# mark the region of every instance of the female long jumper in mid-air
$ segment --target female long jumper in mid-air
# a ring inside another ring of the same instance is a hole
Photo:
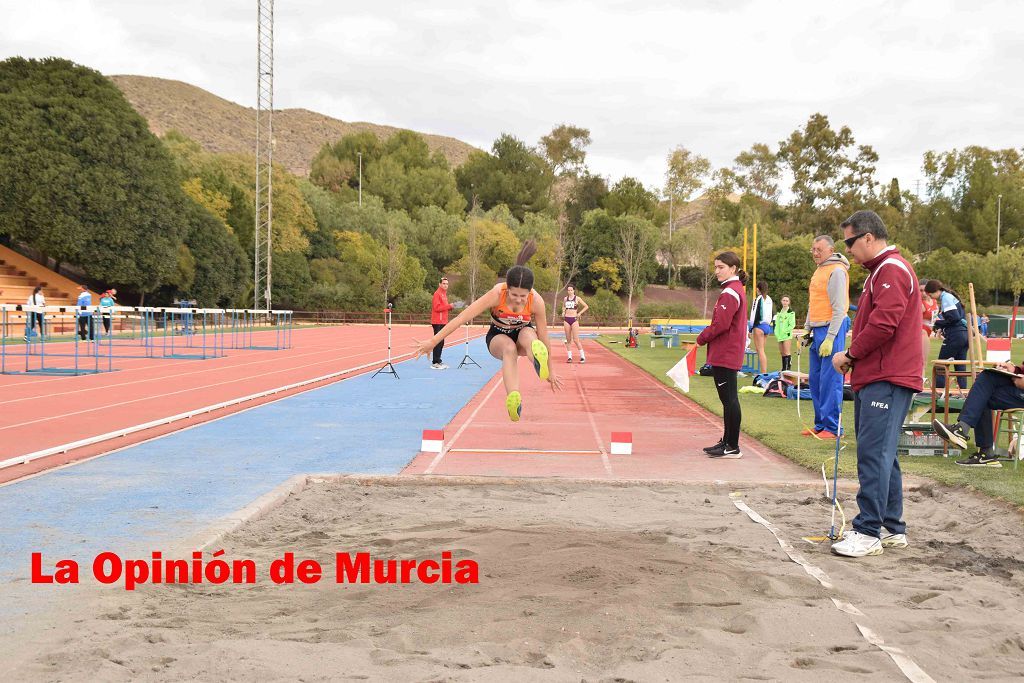
[[[525,264],[536,251],[536,244],[531,239],[522,248],[514,266],[508,270],[505,279],[473,302],[432,337],[424,341],[415,341],[415,358],[427,354],[439,342],[486,310],[490,311],[491,323],[486,336],[486,345],[491,355],[502,361],[502,376],[507,395],[506,407],[511,421],[519,421],[522,410],[522,399],[519,391],[518,356],[530,358],[539,377],[549,382],[553,391],[561,388],[561,383],[549,363],[550,349],[544,300],[533,288],[534,274]]]

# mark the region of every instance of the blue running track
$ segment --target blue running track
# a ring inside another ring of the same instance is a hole
[[[329,472],[395,474],[419,451],[422,429],[444,427],[501,367],[486,351],[482,338],[470,344],[470,354],[482,367],[456,368],[465,348],[461,343],[446,350],[444,359],[452,366],[446,371],[433,370],[425,359],[396,364],[400,379],[384,373],[374,378],[368,373],[176,433],[77,465],[0,488],[0,585],[29,580],[31,552],[40,551],[49,567],[56,559],[77,559],[83,568],[83,582],[92,580],[87,564],[104,549],[146,558],[150,552],[192,536],[222,517],[248,504],[296,474]]]

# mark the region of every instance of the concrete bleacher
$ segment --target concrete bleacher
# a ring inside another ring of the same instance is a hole
[[[0,245],[0,303],[25,304],[37,285],[42,285],[47,305],[72,305],[76,302],[78,293],[78,284],[66,277],[55,272],[19,253]],[[93,291],[93,304],[98,303],[98,294]]]

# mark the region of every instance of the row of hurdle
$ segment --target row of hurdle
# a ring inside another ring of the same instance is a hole
[[[41,306],[2,304],[0,308],[0,374],[78,375],[114,371],[119,359],[152,358],[199,360],[222,357],[231,349],[275,350],[291,348],[294,325],[292,310],[270,310],[168,307]]]

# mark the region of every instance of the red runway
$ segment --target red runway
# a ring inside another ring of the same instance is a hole
[[[229,350],[226,357],[204,360],[156,359],[115,359],[116,372],[66,377],[19,375],[0,375],[0,460],[16,457],[266,391],[345,370],[355,374],[375,369],[386,358],[386,334],[383,327],[361,326],[295,329],[292,350]],[[251,401],[179,422],[25,464],[0,469],[0,482],[8,481],[65,463],[105,452],[310,388],[316,384],[258,400]],[[396,359],[409,350],[412,341],[430,334],[429,328],[394,327],[392,342]],[[260,333],[271,339],[273,332]]]
[[[508,419],[500,373],[494,377],[449,425],[424,425],[445,430],[445,450],[441,453],[419,453],[402,474],[454,475],[535,476],[632,480],[763,482],[815,482],[816,476],[746,436],[741,437],[742,460],[711,460],[700,449],[717,441],[722,433],[721,419],[676,392],[669,389],[633,365],[594,342],[586,340],[587,364],[565,364],[558,345],[555,350],[555,369],[563,380],[563,392],[553,393],[546,382],[539,380],[527,360],[519,359],[523,408],[521,422],[513,423]],[[610,455],[611,432],[630,431],[633,435],[633,455]]]

